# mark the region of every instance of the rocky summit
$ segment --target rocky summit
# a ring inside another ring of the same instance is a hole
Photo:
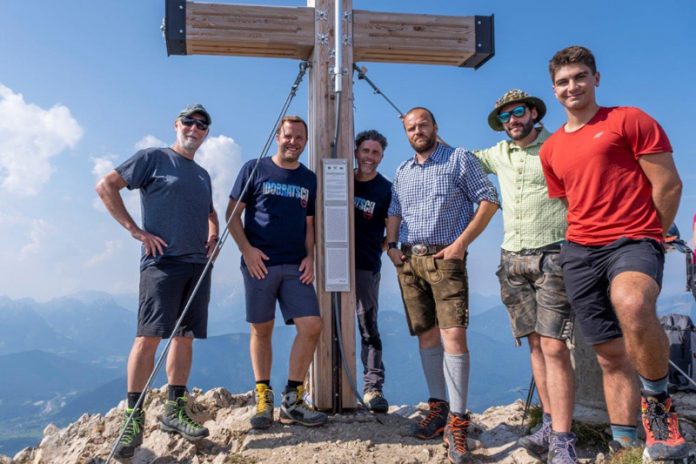
[[[418,406],[392,406],[387,414],[375,415],[359,410],[353,413],[331,416],[327,426],[309,429],[299,426],[284,426],[276,421],[270,429],[259,431],[249,429],[249,419],[254,413],[253,393],[235,395],[220,387],[206,392],[193,390],[191,403],[193,416],[211,430],[209,437],[193,444],[178,436],[159,431],[157,418],[162,414],[167,388],[152,390],[145,404],[146,416],[144,442],[129,462],[135,464],[198,463],[231,464],[258,463],[439,463],[446,462],[446,454],[441,440],[422,441],[408,436],[409,422],[424,415],[425,403]],[[43,438],[38,446],[22,450],[12,458],[0,456],[0,464],[65,464],[76,463],[95,464],[104,462],[118,434],[124,407],[123,403],[105,415],[84,415],[63,430],[51,425],[46,427]],[[541,462],[516,445],[516,441],[526,430],[522,423],[524,404],[519,400],[511,405],[490,408],[480,414],[473,414],[473,424],[470,430],[470,445],[476,462],[487,463],[531,464]],[[576,413],[579,438],[579,455],[581,462],[601,464],[607,461],[605,444],[607,427],[601,412],[580,408]],[[688,440],[693,441],[696,435],[693,425],[696,413],[696,395],[676,394],[675,399],[683,418],[682,428]]]

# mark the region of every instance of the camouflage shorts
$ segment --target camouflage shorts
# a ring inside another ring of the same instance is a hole
[[[566,294],[558,252],[548,252],[526,255],[522,255],[502,250],[501,261],[497,273],[500,282],[502,302],[508,309],[513,334],[519,346],[520,339],[535,332],[543,336],[564,340],[572,340],[573,326],[573,315]]]
[[[468,284],[465,260],[455,259],[435,259],[431,256],[412,256],[401,266],[397,267],[397,272],[408,323],[411,335],[418,335],[437,325],[441,328],[462,327],[466,328],[468,324]]]

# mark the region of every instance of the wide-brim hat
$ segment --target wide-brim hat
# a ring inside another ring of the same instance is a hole
[[[545,104],[541,99],[534,97],[519,89],[512,89],[505,93],[501,98],[496,101],[494,109],[491,112],[488,117],[489,126],[496,131],[504,131],[504,127],[497,117],[501,108],[511,103],[523,103],[531,107],[537,108],[537,117],[534,122],[537,123],[543,118],[546,113],[546,108]]]

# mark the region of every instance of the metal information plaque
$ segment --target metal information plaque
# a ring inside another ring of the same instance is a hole
[[[347,159],[323,159],[323,175],[324,209],[323,224],[325,235],[324,253],[325,273],[325,292],[339,292],[350,291],[349,221],[348,188],[348,171]]]

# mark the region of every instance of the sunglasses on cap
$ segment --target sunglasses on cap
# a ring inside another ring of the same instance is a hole
[[[185,126],[190,127],[195,124],[195,125],[199,130],[203,131],[207,130],[209,126],[204,121],[197,119],[185,116],[180,119],[181,123]]]
[[[500,122],[504,124],[510,121],[511,117],[514,116],[517,118],[523,117],[527,110],[527,108],[525,105],[520,105],[507,112],[498,113],[497,118]]]

